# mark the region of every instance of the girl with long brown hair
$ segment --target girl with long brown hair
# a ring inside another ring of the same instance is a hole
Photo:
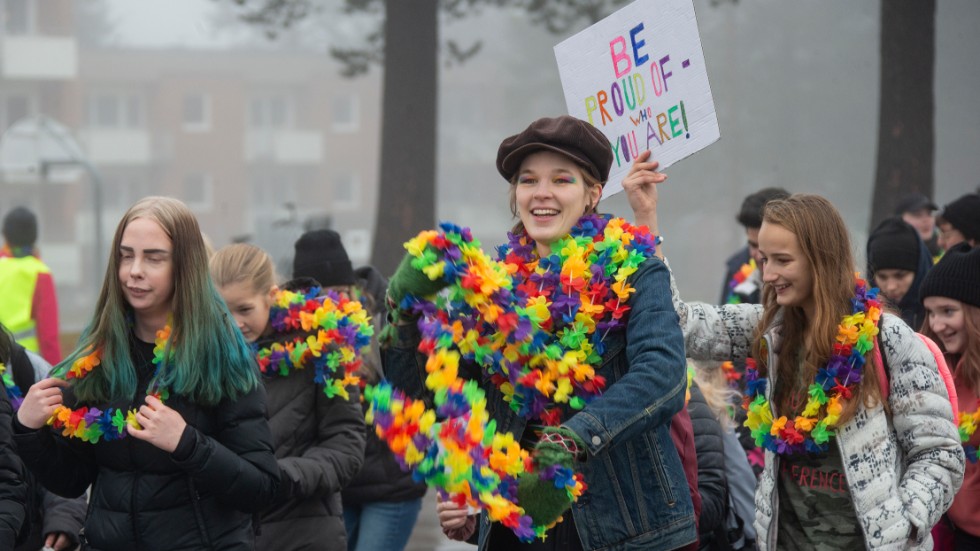
[[[685,335],[687,355],[695,359],[746,359],[756,367],[747,373],[748,422],[758,445],[765,448],[765,468],[757,487],[755,524],[760,549],[858,549],[931,549],[930,530],[949,505],[963,478],[963,457],[947,393],[930,351],[898,317],[881,311],[877,291],[855,276],[850,241],[844,220],[829,201],[816,195],[798,194],[766,205],[759,237],[764,286],[761,305],[711,305],[681,302],[673,285],[675,305]],[[657,198],[656,185],[623,183],[632,207],[645,215],[636,217],[657,231]],[[889,398],[884,402],[872,356],[877,340],[889,369]]]

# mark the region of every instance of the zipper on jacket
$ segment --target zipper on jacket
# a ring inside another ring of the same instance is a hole
[[[769,550],[777,550],[776,546],[778,533],[779,498],[778,494],[779,490],[778,486],[779,482],[778,469],[781,468],[779,457],[777,454],[773,454],[774,459],[773,462],[776,475],[774,475],[774,484],[770,504],[772,513],[770,518],[767,536],[767,545]]]
[[[200,533],[206,547],[211,548],[212,545],[207,531],[200,505],[201,500],[199,492],[196,489],[193,479],[189,476],[187,477],[188,487],[193,509]]]
[[[773,486],[770,501],[771,512],[766,537],[768,549],[775,551],[778,535],[779,479],[780,459],[778,454],[773,453]],[[768,372],[769,382],[766,386],[765,392],[773,410],[772,412],[775,418],[775,405],[772,401],[772,393],[775,387],[776,382],[774,374],[776,370],[772,368],[775,360],[773,348],[767,333],[763,337],[768,358]]]

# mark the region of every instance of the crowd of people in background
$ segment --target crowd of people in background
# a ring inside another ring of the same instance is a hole
[[[267,251],[242,242],[211,251],[193,213],[177,199],[150,196],[133,205],[118,224],[96,307],[76,344],[62,357],[54,281],[38,246],[38,220],[26,207],[10,208],[5,215],[0,263],[0,400],[0,549],[39,550],[303,549],[364,551],[405,549],[428,494],[447,538],[494,550],[699,549],[714,551],[784,549],[980,549],[980,246],[980,194],[969,193],[940,208],[925,194],[908,194],[868,236],[863,279],[854,258],[848,223],[826,198],[769,187],[748,195],[735,215],[747,244],[727,259],[719,305],[683,301],[661,235],[663,173],[647,151],[637,157],[622,185],[633,215],[629,221],[599,212],[613,157],[607,138],[590,124],[567,116],[539,119],[500,144],[496,167],[507,187],[515,225],[494,258],[507,287],[493,292],[477,256],[453,248],[452,228],[420,235],[393,275],[353,265],[336,230],[311,230],[295,241],[292,274],[281,279]],[[491,424],[528,454],[520,484],[502,495],[520,505],[535,538],[495,515],[485,497],[448,492],[444,480],[415,468],[381,428],[372,427],[371,389],[383,382],[427,404],[444,399],[449,387],[432,381],[445,349],[462,350],[462,332],[485,345],[513,336],[515,318],[476,309],[482,301],[499,305],[498,314],[539,312],[532,328],[540,339],[517,355],[499,354],[492,363],[461,352],[457,378],[481,390]],[[539,345],[575,363],[562,369],[532,352]],[[457,330],[433,338],[440,323]]]

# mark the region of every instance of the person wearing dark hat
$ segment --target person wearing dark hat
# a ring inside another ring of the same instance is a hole
[[[312,278],[325,288],[336,286],[349,286],[355,284],[355,277],[351,262],[337,232],[327,229],[320,229],[304,233],[295,243],[295,253],[293,261],[293,278]]]
[[[353,369],[362,357],[359,347],[349,342],[348,334],[364,335],[357,323],[348,323],[346,304],[355,313],[361,308],[335,293],[323,293],[319,283],[307,277],[294,279],[278,287],[273,263],[267,252],[250,244],[238,243],[221,248],[210,259],[210,275],[247,342],[251,343],[268,397],[268,417],[281,480],[280,490],[260,516],[261,528],[255,541],[255,549],[262,551],[346,551],[347,543],[340,490],[353,479],[363,464],[366,434],[357,384],[348,384],[346,368],[338,365],[332,373],[325,364],[328,355],[350,353],[350,360],[337,360]],[[308,256],[309,248],[298,249],[297,262],[301,268],[316,268],[321,276],[331,274],[344,281],[351,278],[349,261],[321,249]],[[329,338],[320,325],[310,326],[303,316],[334,319],[334,324],[351,332]],[[310,339],[323,344],[323,354],[313,354]],[[318,237],[299,240],[306,244],[322,243]]]
[[[974,193],[969,193],[946,205],[936,218],[940,233],[939,241],[942,248],[946,250],[959,243],[964,241],[975,247],[980,241],[980,194]]]
[[[980,432],[975,431],[977,417],[980,413],[980,280],[980,248],[971,248],[967,243],[960,243],[947,251],[922,282],[920,296],[927,312],[927,320],[920,331],[939,344],[953,375],[960,414],[960,430],[967,461],[963,483],[946,515],[953,526],[955,542],[954,549],[980,549],[980,466],[977,449],[980,445]]]
[[[867,271],[868,277],[894,307],[898,309],[903,320],[913,328],[920,326],[924,318],[924,312],[918,297],[918,288],[932,265],[931,255],[914,227],[896,216],[885,220],[870,234],[867,245]]]
[[[895,215],[916,229],[929,251],[932,257],[938,256],[941,252],[938,242],[938,232],[933,214],[938,208],[933,201],[922,193],[912,192],[904,195],[899,199],[895,209]]]
[[[5,216],[3,223],[4,248],[0,255],[0,322],[12,332],[16,341],[30,351],[38,353],[49,363],[55,365],[62,359],[59,339],[58,306],[53,279],[49,267],[38,257],[35,245],[38,233],[36,216],[25,207],[16,207]]]
[[[407,545],[420,511],[427,486],[414,481],[411,473],[402,471],[389,448],[373,431],[368,431],[363,465],[357,476],[346,485],[341,492],[348,551],[370,551],[374,549],[401,551]],[[308,231],[295,242],[293,280],[312,279],[326,289],[331,289],[359,301],[370,313],[375,326],[375,335],[380,334],[384,320],[384,298],[387,282],[382,274],[370,265],[354,270],[339,234],[329,229]],[[358,371],[362,386],[376,384],[383,377],[377,339],[372,337],[370,353],[364,355],[362,368]],[[363,402],[362,409],[366,412],[370,402]]]
[[[532,349],[515,359],[488,354],[461,353],[459,371],[474,372],[472,378],[486,394],[486,410],[498,433],[508,435],[530,454],[530,466],[518,479],[515,503],[547,537],[527,544],[528,527],[490,521],[490,508],[472,496],[466,503],[482,509],[477,524],[479,549],[524,550],[673,549],[697,544],[697,526],[686,471],[669,433],[672,419],[685,413],[686,367],[683,338],[670,300],[668,267],[657,257],[660,241],[647,228],[595,212],[614,157],[608,138],[591,124],[569,116],[537,119],[524,130],[501,141],[495,166],[509,185],[511,209],[517,223],[498,255],[513,290],[499,297],[506,315],[484,315],[459,297],[488,292],[492,285],[478,255],[460,258],[449,243],[470,233],[444,224],[442,233],[424,232],[408,243],[408,252],[390,281],[387,300],[393,332],[385,350],[385,372],[390,383],[411,397],[439,395],[444,390],[427,387],[419,361],[421,332],[438,327],[473,327],[472,337],[490,346],[514,329],[507,324],[524,311],[552,304],[547,323],[529,329],[538,345],[561,357],[578,356],[580,378],[559,372]],[[637,167],[656,169],[648,154],[638,158],[623,185],[635,178],[663,181],[664,174],[638,172]],[[572,508],[570,481],[580,476],[587,488]],[[434,360],[447,352],[439,345],[422,349]],[[564,472],[562,482],[548,474]],[[624,285],[632,291],[617,295]]]
[[[726,261],[726,272],[723,284],[721,303],[745,303],[758,304],[762,285],[761,274],[758,268],[761,260],[758,249],[758,234],[761,226],[764,207],[769,201],[788,197],[789,193],[782,188],[771,187],[760,190],[745,197],[736,218],[739,224],[743,227],[746,237],[746,246],[729,257]]]

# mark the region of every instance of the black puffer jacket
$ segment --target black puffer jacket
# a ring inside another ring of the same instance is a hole
[[[28,470],[24,469],[25,479],[27,486],[27,518],[21,532],[21,542],[16,546],[15,551],[35,551],[43,547],[45,538],[48,534],[63,534],[69,538],[69,548],[74,549],[78,544],[78,536],[82,528],[86,512],[86,501],[84,497],[69,499],[58,496],[46,490]],[[41,373],[47,373],[51,366],[42,358],[36,355],[33,360],[21,345],[13,343],[6,366],[22,396],[26,394],[31,385],[35,383],[38,376],[35,371],[34,360],[43,365]]]
[[[265,389],[260,386],[236,400],[226,400],[213,407],[199,406],[177,395],[166,401],[188,423],[179,445],[172,454],[130,436],[115,441],[93,444],[63,437],[46,427],[35,432],[15,423],[17,450],[26,464],[49,490],[65,497],[77,497],[93,484],[83,536],[83,549],[130,551],[251,550],[253,546],[252,514],[261,510],[275,497],[280,475],[274,458],[266,415]],[[134,340],[131,348],[138,375],[137,392],[133,401],[108,405],[127,409],[142,406],[152,373],[153,344]],[[78,407],[70,393],[66,393],[66,404]]]
[[[340,490],[355,477],[363,462],[366,428],[359,401],[359,392],[356,387],[349,387],[350,401],[340,397],[328,398],[323,391],[323,386],[314,381],[315,369],[311,368],[292,371],[286,377],[277,374],[262,376],[268,395],[270,424],[276,456],[282,477],[282,485],[273,505],[263,513],[255,549],[275,551],[298,550],[323,551],[346,550],[346,533],[343,521]],[[263,339],[256,343],[259,347],[268,346],[278,338],[283,342],[291,342],[298,334]],[[289,289],[302,290],[295,285],[286,284]]]
[[[11,432],[12,407],[4,391],[0,391],[0,549],[13,549],[18,534],[26,516],[25,505],[27,501],[28,489],[24,479],[24,474],[22,465],[13,448],[13,438]]]
[[[726,531],[728,498],[725,468],[724,445],[721,426],[711,410],[696,383],[692,383],[690,390],[691,397],[687,407],[692,421],[698,469],[698,487],[702,502],[699,530],[700,549],[706,549],[717,534],[723,535]],[[727,537],[720,537],[719,541],[727,541]]]

